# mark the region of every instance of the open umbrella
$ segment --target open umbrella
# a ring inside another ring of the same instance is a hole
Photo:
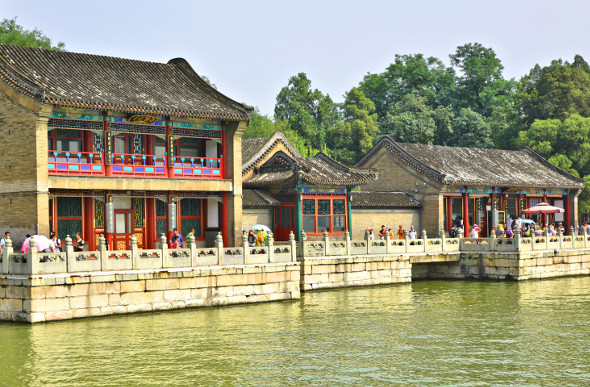
[[[535,222],[531,219],[523,219],[522,218],[521,223],[529,223],[534,224]]]
[[[541,202],[535,206],[523,210],[523,213],[528,214],[542,214],[563,213],[564,209],[552,206],[545,202]]]
[[[267,232],[271,232],[271,229],[265,225],[260,224],[256,224],[252,226],[251,229],[255,230],[259,230]]]
[[[49,249],[50,243],[50,239],[45,236],[39,235],[34,235],[33,238],[35,239],[36,245],[37,250],[41,252],[42,251]],[[21,251],[24,253],[28,253],[29,251],[29,243],[31,238],[29,237],[30,238],[26,238],[23,244]]]

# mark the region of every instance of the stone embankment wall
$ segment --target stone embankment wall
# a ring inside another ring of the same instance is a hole
[[[580,275],[590,275],[590,249],[573,249],[571,250],[551,250],[524,252],[496,252],[462,253],[459,262],[449,262],[422,264],[412,264],[412,279],[487,279],[500,280],[509,279],[520,280],[550,278]]]
[[[240,265],[158,270],[52,274],[35,276],[4,275],[0,280],[0,319],[33,323],[66,319],[178,309],[296,299],[300,299],[300,264],[295,262],[255,265]]]
[[[321,289],[400,283],[407,283],[411,282],[412,271],[409,256],[403,255],[383,254],[385,255],[345,256],[313,257],[300,258],[301,266],[301,291],[307,291]]]

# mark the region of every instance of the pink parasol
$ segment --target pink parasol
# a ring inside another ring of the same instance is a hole
[[[50,239],[45,236],[39,235],[35,235],[32,237],[34,237],[36,244],[37,250],[41,252],[42,251],[49,249],[50,243]],[[23,253],[28,253],[29,251],[30,238],[26,238],[24,242],[23,243],[21,251]]]
[[[564,209],[552,206],[545,202],[541,202],[535,206],[528,208],[524,210],[523,211],[524,214],[544,214],[559,213],[563,213]]]

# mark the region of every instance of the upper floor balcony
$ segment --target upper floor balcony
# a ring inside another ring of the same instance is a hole
[[[192,130],[173,126],[171,122],[164,125],[155,125],[131,123],[125,121],[62,119],[50,118],[48,125],[48,171],[50,175],[89,176],[139,177],[191,179],[225,179],[225,165],[223,155],[225,151],[225,133],[221,126],[210,125]]]

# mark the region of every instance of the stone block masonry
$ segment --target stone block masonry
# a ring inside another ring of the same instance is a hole
[[[458,261],[427,263],[429,264],[412,263],[412,279],[466,279],[521,280],[552,278],[568,276],[590,275],[590,249],[573,249],[571,250],[552,250],[521,252],[497,252],[461,253]]]
[[[31,323],[99,316],[237,304],[300,299],[300,264],[295,262],[255,265],[218,266],[160,270],[138,270],[106,272],[52,274],[35,276],[3,275],[0,279],[0,320],[18,321]]]
[[[322,289],[401,283],[411,283],[412,270],[409,256],[405,255],[384,254],[384,255],[346,256],[312,257],[301,258],[301,290],[306,291]]]

